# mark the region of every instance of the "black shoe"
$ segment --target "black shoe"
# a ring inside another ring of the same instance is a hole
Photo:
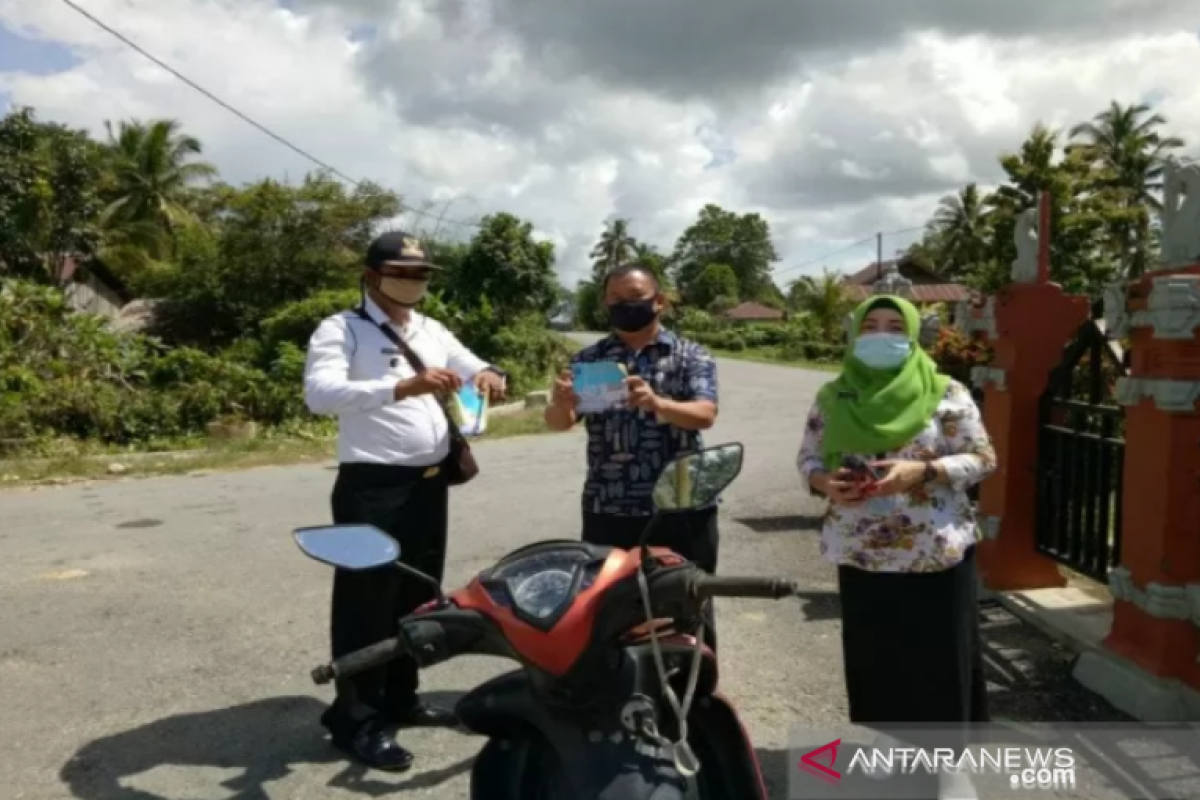
[[[413,754],[398,743],[391,732],[382,726],[369,723],[361,727],[353,737],[334,735],[332,739],[334,745],[367,766],[384,771],[401,772],[408,770],[412,765],[414,758]]]
[[[388,714],[389,721],[404,727],[456,727],[460,722],[452,711],[423,703],[419,701],[399,712]]]

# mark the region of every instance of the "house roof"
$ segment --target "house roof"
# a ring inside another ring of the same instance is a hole
[[[908,291],[909,298],[918,303],[930,303],[939,302],[952,303],[972,299],[972,291],[967,287],[959,284],[948,283],[944,284],[913,284]],[[860,301],[864,300],[873,293],[873,287],[866,285],[849,285],[845,287],[847,297],[855,301]]]
[[[906,257],[902,257],[895,259],[885,260],[881,262],[872,262],[858,271],[844,278],[843,282],[847,284],[868,286],[873,283],[889,270],[902,268],[907,270],[920,272],[933,278],[938,278],[938,273],[922,266],[910,258]]]
[[[880,277],[885,272],[892,267],[896,267],[900,264],[900,259],[892,259],[881,262],[873,262],[857,272],[847,276],[842,281],[847,284],[868,286]]]
[[[746,301],[729,310],[726,314],[727,318],[739,320],[778,320],[783,319],[785,315],[783,311],[752,301]]]

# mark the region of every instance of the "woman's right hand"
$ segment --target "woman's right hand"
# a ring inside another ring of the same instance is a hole
[[[857,483],[851,480],[851,473],[845,469],[840,469],[832,475],[825,473],[815,476],[812,482],[813,487],[826,496],[832,504],[849,507],[858,505],[865,501],[860,488]]]

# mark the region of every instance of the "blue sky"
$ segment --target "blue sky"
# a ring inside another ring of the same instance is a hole
[[[24,37],[0,24],[0,72],[20,71],[36,74],[49,74],[71,68],[80,62],[68,48],[56,43],[38,41]]]
[[[45,75],[69,69],[80,62],[68,48],[56,43],[38,41],[24,37],[0,23],[0,73],[9,72],[22,72],[39,75]],[[0,89],[0,111],[7,111],[11,103],[11,99],[7,93]]]

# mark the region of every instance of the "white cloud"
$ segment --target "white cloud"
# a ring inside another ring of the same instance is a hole
[[[554,2],[597,20],[541,10],[535,0],[302,2],[290,10],[266,0],[81,0],[83,6],[222,98],[341,171],[398,188],[409,202],[456,198],[446,216],[457,219],[505,209],[528,219],[560,250],[560,268],[569,283],[586,271],[586,254],[607,217],[628,216],[635,234],[668,248],[706,201],[768,217],[787,269],[880,231],[923,224],[939,197],[970,181],[995,182],[998,150],[1016,148],[1035,121],[1065,126],[1089,117],[1109,104],[1155,97],[1176,134],[1200,145],[1200,6],[1175,0],[1105,0],[1079,22],[1077,0],[1019,0],[1000,6],[903,0],[886,3],[889,20],[849,25],[846,9],[787,0],[755,0],[705,53],[694,46],[735,4],[688,0],[697,13],[676,18],[646,11],[617,22],[612,4]],[[45,116],[100,132],[104,118],[170,116],[200,138],[228,180],[302,176],[312,165],[138,56],[60,3],[0,0],[0,23],[14,32],[68,46],[81,61],[67,70],[39,76],[38,70],[0,72],[0,90]],[[874,257],[874,241],[829,258],[830,266],[853,268]],[[886,255],[914,240],[911,233],[885,240]],[[779,38],[776,55],[747,57]]]

